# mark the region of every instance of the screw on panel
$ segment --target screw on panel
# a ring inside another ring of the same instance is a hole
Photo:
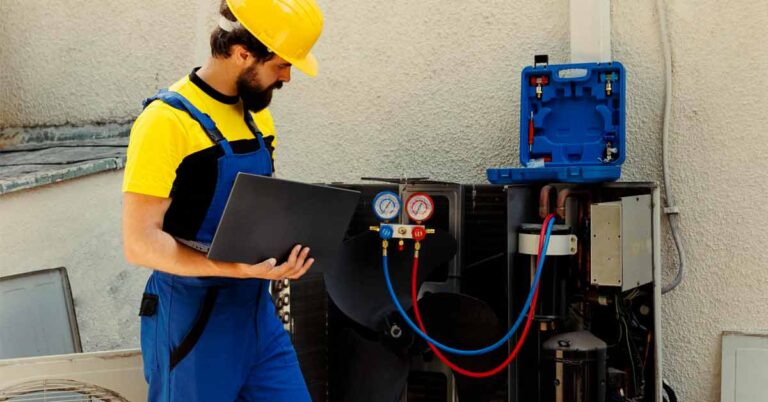
[[[402,330],[399,326],[395,324],[390,329],[390,334],[393,338],[397,339],[401,337],[402,335]]]

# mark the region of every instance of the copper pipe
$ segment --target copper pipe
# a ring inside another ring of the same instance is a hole
[[[590,218],[591,201],[592,197],[590,192],[584,189],[564,188],[558,194],[556,213],[561,219],[565,220],[566,216],[566,207],[568,198],[573,197],[579,198],[577,226],[584,225],[584,220]],[[579,274],[584,274],[585,280],[589,283],[590,268],[590,258],[589,253],[585,253],[584,244],[581,240],[578,245],[577,258],[577,266]]]
[[[643,367],[646,367],[650,347],[652,338],[652,332],[649,331],[648,334],[647,338],[647,342],[645,350],[645,354],[643,363]]]
[[[540,192],[539,205],[539,214],[542,219],[546,219],[551,210],[551,203],[550,195],[557,195],[557,190],[554,186],[550,185],[546,185],[542,187]]]
[[[566,188],[559,191],[557,201],[556,213],[561,219],[565,220],[566,210],[566,203],[568,198],[575,196],[581,199],[579,206],[580,212],[583,216],[588,218],[590,217],[591,193],[586,190]]]
[[[566,216],[566,207],[568,198],[575,197],[579,198],[578,211],[577,226],[581,227],[590,219],[592,196],[590,191],[585,189],[571,188],[563,188],[558,194],[556,213],[561,219],[565,220]],[[579,240],[577,255],[577,267],[579,274],[584,275],[583,278],[589,283],[591,267],[591,257],[589,252],[585,252],[584,242]]]

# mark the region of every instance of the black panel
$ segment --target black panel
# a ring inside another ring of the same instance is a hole
[[[328,316],[328,302],[322,274],[309,272],[303,276],[300,280],[291,282],[290,291],[291,316],[293,320],[293,343],[308,387],[313,401],[320,402],[327,400],[328,390],[328,358],[329,353],[327,320]]]

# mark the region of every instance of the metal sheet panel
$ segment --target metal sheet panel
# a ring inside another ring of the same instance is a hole
[[[650,194],[640,196],[626,197],[622,198],[621,207],[622,225],[622,264],[623,278],[622,289],[627,290],[652,282],[653,277],[653,253],[652,230],[652,202]]]
[[[0,359],[73,353],[82,351],[69,284],[65,268],[56,268],[0,278]]]
[[[620,202],[593,204],[591,208],[591,280],[592,285],[609,286],[622,286],[622,241],[621,237],[622,229],[621,221],[622,215]]]

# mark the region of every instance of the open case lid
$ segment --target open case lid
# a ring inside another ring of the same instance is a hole
[[[617,62],[535,66],[528,67],[523,70],[521,87],[520,160],[524,166],[532,159],[544,159],[546,167],[573,166],[614,166],[623,164],[625,156],[625,76],[623,66]],[[532,152],[529,152],[529,132],[531,119],[533,123],[533,137]]]
[[[538,64],[525,68],[522,72],[520,130],[520,161],[527,168],[488,169],[488,180],[497,184],[554,180],[568,182],[593,182],[617,180],[621,173],[621,165],[625,158],[625,71],[620,62],[552,65]],[[537,167],[531,167],[530,161],[536,162]]]

